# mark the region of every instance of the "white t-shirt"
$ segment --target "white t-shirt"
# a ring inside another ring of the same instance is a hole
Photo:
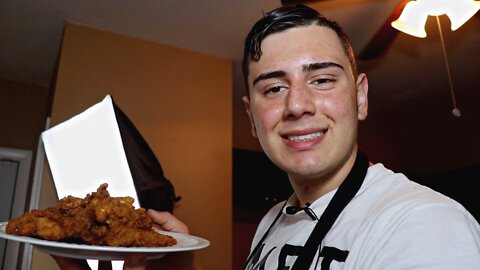
[[[388,170],[381,164],[375,164],[369,168],[361,188],[339,216],[321,244],[321,253],[315,256],[310,269],[375,270],[444,270],[480,270],[480,225],[475,219],[462,205],[439,193],[409,180],[405,175]],[[317,222],[308,216],[303,210],[293,214],[286,214],[284,208],[283,213],[269,233],[259,256],[247,265],[247,269],[291,269],[301,248],[309,237]],[[284,205],[283,201],[273,207],[260,222],[253,240],[251,253]],[[336,191],[336,190],[321,197],[311,204],[310,208],[320,217]],[[329,268],[320,266],[325,257],[331,260]],[[298,200],[293,196],[287,201],[287,206],[294,204]]]

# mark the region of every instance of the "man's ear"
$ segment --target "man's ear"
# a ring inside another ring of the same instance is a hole
[[[358,120],[364,120],[367,118],[368,112],[368,80],[366,74],[362,73],[358,76],[356,83],[357,93],[357,102]]]
[[[254,137],[256,138],[257,136],[257,134],[254,121],[253,118],[251,110],[250,100],[249,100],[248,96],[244,96],[243,95],[242,100],[244,104],[247,115],[248,115],[251,128],[251,132]]]

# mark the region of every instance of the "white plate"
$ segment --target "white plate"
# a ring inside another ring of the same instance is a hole
[[[210,243],[208,240],[195,236],[165,231],[157,230],[160,233],[174,237],[177,241],[177,245],[165,247],[122,247],[100,246],[59,242],[45,240],[29,237],[6,234],[6,227],[8,222],[0,222],[0,238],[31,244],[41,251],[53,255],[81,259],[106,260],[104,261],[117,260],[123,260],[128,253],[142,253],[146,255],[148,259],[154,259],[163,257],[166,253],[173,252],[192,251],[208,247]]]

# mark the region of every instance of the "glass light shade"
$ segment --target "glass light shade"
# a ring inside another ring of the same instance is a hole
[[[425,29],[425,24],[428,17],[428,13],[420,6],[418,2],[411,1],[406,4],[404,9],[399,18],[391,23],[392,27],[396,28],[398,30],[403,32],[417,37],[424,38],[427,36]]]
[[[456,0],[454,1],[450,1],[450,5],[448,7],[446,14],[449,18],[451,22],[451,30],[454,31],[460,27],[469,20],[472,16],[476,14],[480,8],[480,2],[476,1],[466,0]]]
[[[429,15],[432,16],[439,16],[445,14],[448,16],[451,22],[451,27],[452,31],[456,30],[472,17],[480,8],[480,1],[468,0],[419,0],[408,2],[399,18],[390,25],[398,30],[414,36],[423,38],[426,37],[425,26],[426,21]]]

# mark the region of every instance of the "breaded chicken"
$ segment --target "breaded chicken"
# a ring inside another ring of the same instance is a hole
[[[10,234],[40,238],[47,240],[86,244],[108,246],[137,247],[160,247],[176,245],[176,239],[170,236],[159,233],[152,229],[153,222],[144,208],[135,209],[133,205],[134,199],[130,197],[111,197],[107,191],[108,183],[100,185],[97,191],[87,195],[84,199],[68,196],[60,200],[55,206],[42,210],[33,210],[9,221],[5,231]]]

